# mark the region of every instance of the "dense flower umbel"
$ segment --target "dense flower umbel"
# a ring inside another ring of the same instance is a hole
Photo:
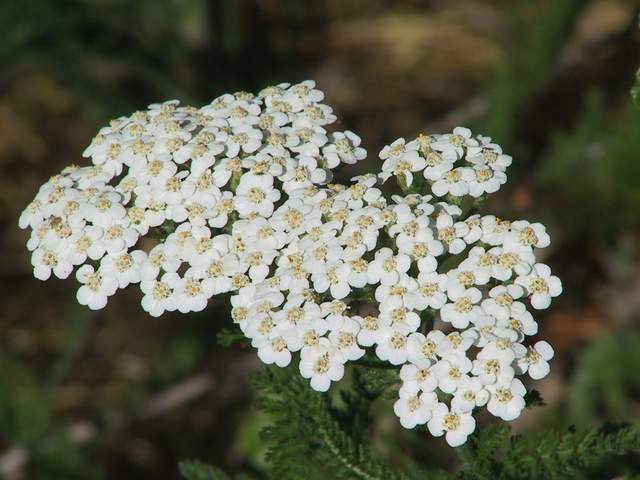
[[[36,278],[68,277],[77,265],[78,301],[92,309],[102,308],[117,290],[138,283],[143,293],[142,307],[155,317],[166,311],[202,311],[212,296],[231,291],[231,315],[265,363],[285,367],[299,351],[299,372],[320,392],[343,377],[346,362],[359,360],[367,351],[399,369],[402,383],[394,410],[406,428],[427,424],[432,435],[443,435],[452,446],[461,445],[475,428],[474,411],[486,405],[489,412],[507,421],[517,417],[524,406],[524,386],[515,376],[527,374],[536,380],[547,375],[554,350],[544,341],[525,347],[527,337],[537,333],[537,325],[527,306],[544,309],[562,290],[560,280],[534,258],[534,250],[550,244],[544,225],[522,221],[514,222],[463,212],[461,197],[477,198],[499,190],[511,159],[486,137],[475,136],[466,128],[456,128],[451,134],[423,136],[409,142],[398,140],[381,151],[382,173],[355,177],[349,185],[331,184],[332,170],[342,163],[353,163],[366,157],[359,138],[351,132],[328,133],[324,127],[336,120],[330,107],[319,103],[324,96],[311,81],[268,87],[256,96],[243,92],[222,96],[200,109],[167,102],[119,119],[100,131],[86,152],[94,166],[68,168],[45,184],[20,218],[20,227],[32,229],[29,246]],[[385,199],[379,185],[394,175],[407,195]]]

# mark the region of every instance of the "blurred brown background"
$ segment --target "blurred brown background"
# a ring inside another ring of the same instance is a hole
[[[25,232],[17,229],[17,217],[42,182],[68,164],[82,162],[80,154],[97,130],[111,118],[172,97],[198,106],[227,91],[257,90],[270,83],[315,79],[338,114],[340,126],[358,132],[371,156],[356,171],[375,171],[381,147],[398,137],[442,131],[461,124],[492,137],[515,156],[509,183],[484,211],[547,223],[554,241],[545,259],[563,280],[566,293],[541,320],[541,335],[557,347],[552,376],[536,384],[548,406],[529,411],[514,424],[515,431],[546,426],[588,425],[637,419],[640,405],[640,330],[640,115],[627,95],[640,62],[637,2],[630,0],[460,1],[428,0],[368,1],[226,0],[9,0],[0,3],[0,283],[0,476],[12,479],[178,479],[176,463],[193,456],[254,478],[262,478],[262,445],[256,433],[267,420],[252,410],[246,375],[259,367],[253,351],[216,346],[216,332],[229,323],[224,305],[213,305],[203,314],[153,319],[143,314],[136,291],[114,297],[107,308],[95,314],[77,305],[72,281],[40,282],[32,278]],[[395,432],[389,408],[380,411],[379,429],[400,437],[400,445],[421,461],[420,445]],[[438,462],[449,467],[456,461],[446,452]],[[344,180],[357,172],[341,172]]]

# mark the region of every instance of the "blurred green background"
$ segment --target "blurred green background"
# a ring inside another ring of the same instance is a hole
[[[252,350],[216,345],[216,333],[230,322],[224,304],[214,304],[203,314],[152,319],[142,312],[136,291],[117,295],[106,309],[94,314],[76,304],[72,280],[40,282],[32,278],[25,233],[17,229],[17,216],[47,177],[76,161],[96,131],[111,118],[137,110],[153,102],[175,97],[198,106],[227,91],[259,89],[269,83],[315,79],[340,118],[340,126],[359,133],[370,158],[342,175],[343,180],[358,172],[378,170],[377,151],[399,136],[413,137],[420,131],[433,134],[463,124],[492,137],[515,156],[508,186],[486,206],[485,212],[545,222],[555,240],[544,258],[564,281],[565,293],[549,312],[539,316],[541,333],[557,350],[551,376],[535,384],[548,406],[528,411],[514,423],[514,432],[637,420],[640,412],[640,116],[628,95],[640,60],[637,1],[630,0],[451,1],[437,0],[334,0],[309,2],[294,0],[5,0],[0,3],[0,252],[0,479],[178,479],[177,461],[195,457],[251,478],[263,478],[263,446],[256,433],[268,420],[253,410],[247,376],[260,365]],[[395,451],[409,453],[417,463],[455,469],[459,462],[441,440],[400,432],[389,405],[379,410],[373,439],[393,461]]]

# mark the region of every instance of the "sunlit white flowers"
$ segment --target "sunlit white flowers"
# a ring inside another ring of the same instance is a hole
[[[538,332],[537,318],[528,311],[546,309],[562,291],[561,281],[534,254],[551,243],[543,224],[508,220],[472,212],[486,195],[497,191],[506,181],[506,169],[513,160],[489,139],[460,126],[449,133],[397,140],[380,151],[380,172],[353,178],[347,185],[332,184],[333,170],[342,164],[352,164],[366,157],[360,138],[351,131],[337,132],[328,128],[337,119],[312,80],[293,85],[283,84],[263,89],[258,95],[242,92],[223,95],[201,108],[182,106],[176,101],[164,102],[114,121],[99,131],[85,152],[93,165],[68,167],[45,183],[19,219],[19,227],[32,229],[26,245],[31,252],[35,278],[78,278],[77,300],[92,309],[101,309],[120,288],[140,287],[142,308],[154,317],[167,312],[189,313],[205,310],[211,296],[230,293],[231,317],[264,363],[285,367],[293,363],[315,391],[325,391],[342,379],[349,362],[373,368],[383,364],[398,371],[398,398],[392,407],[405,429],[422,425],[454,447],[463,444],[475,428],[474,413],[481,408],[506,421],[518,417],[525,405],[525,388],[518,376],[540,379],[549,373],[553,349],[546,341],[526,342]],[[385,197],[385,181],[395,177],[404,194]]]

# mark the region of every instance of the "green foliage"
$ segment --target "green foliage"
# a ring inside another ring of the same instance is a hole
[[[609,467],[608,474],[612,474],[613,457],[626,455],[640,450],[640,429],[635,426],[615,427],[611,426],[580,433],[573,431],[562,434],[551,431],[516,436],[509,439],[509,427],[504,424],[496,424],[488,427],[473,436],[466,448],[470,451],[468,464],[459,477],[466,480],[477,479],[530,479],[581,478],[603,463]],[[618,460],[615,464],[623,466]]]
[[[639,109],[640,107],[640,69],[636,72],[636,76],[635,83],[630,92],[630,93],[635,104]]]
[[[637,228],[640,224],[640,217],[636,214],[640,206],[640,191],[637,187],[640,182],[640,165],[637,161],[637,153],[640,149],[640,113],[626,102],[613,114],[606,114],[603,96],[594,90],[587,98],[583,112],[573,128],[557,135],[543,156],[535,178],[542,198],[553,191],[554,201],[572,205],[573,213],[568,219],[566,227],[582,234],[587,231],[606,239],[614,237],[622,230]],[[607,221],[591,222],[593,216],[603,218]]]
[[[583,0],[546,0],[539,2],[519,1],[510,13],[508,39],[504,44],[504,56],[497,69],[496,74],[489,96],[490,114],[483,126],[484,131],[508,148],[513,140],[518,117],[531,99],[542,89],[549,78],[549,73],[553,68],[559,53],[576,20],[587,2]]]
[[[570,384],[569,393],[569,411],[574,421],[580,424],[586,424],[596,421],[600,415],[609,420],[618,421],[628,417],[629,403],[632,392],[640,390],[640,378],[637,373],[640,369],[640,331],[624,331],[614,335],[605,336],[582,352],[577,361],[578,368]]]
[[[218,332],[216,339],[217,344],[226,347],[239,343],[247,346],[247,337],[236,327],[225,327]]]
[[[354,374],[354,393],[342,395],[347,408],[338,409],[333,405],[328,395],[313,391],[292,367],[285,369],[266,367],[252,377],[251,382],[256,391],[258,406],[273,417],[273,425],[263,430],[262,435],[269,444],[267,459],[271,466],[270,477],[279,479],[320,478],[345,479],[382,479],[389,480],[406,478],[403,474],[396,472],[377,455],[370,443],[368,408],[371,402],[381,394],[391,381],[391,372]]]
[[[45,382],[16,358],[7,353],[1,353],[0,358],[0,431],[0,439],[6,447],[24,449],[26,460],[26,471],[31,479],[64,480],[90,480],[102,478],[86,457],[87,449],[73,442],[64,428],[57,424],[51,414],[52,399],[50,390],[44,388]]]
[[[532,389],[527,391],[524,398],[526,403],[526,408],[532,408],[546,405],[540,393],[536,389]]]
[[[180,474],[187,480],[230,480],[230,477],[221,470],[209,465],[204,464],[196,460],[189,460],[180,462],[179,467]]]

